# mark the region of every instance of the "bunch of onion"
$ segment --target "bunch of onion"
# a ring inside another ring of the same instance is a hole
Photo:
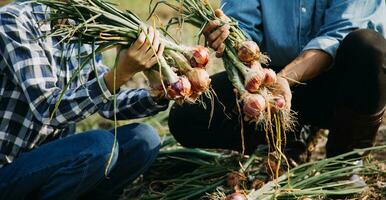
[[[210,21],[215,20],[221,21],[223,25],[228,24],[230,28],[230,34],[225,43],[225,49],[223,57],[224,65],[230,80],[234,86],[240,104],[239,109],[245,121],[261,125],[264,129],[266,134],[267,142],[272,145],[271,150],[277,152],[280,156],[286,160],[284,155],[281,150],[282,146],[282,133],[285,137],[285,132],[293,127],[293,118],[290,110],[286,108],[284,97],[275,95],[275,85],[277,78],[276,73],[272,70],[267,68],[263,68],[262,65],[267,65],[270,59],[261,52],[259,47],[254,41],[249,41],[247,36],[240,28],[235,20],[231,19],[221,19],[221,11],[213,9],[208,0],[174,0],[174,3],[169,1],[159,0],[152,10],[151,15],[159,5],[164,4],[175,10],[179,15],[171,19],[168,26],[179,24],[183,22],[192,24],[202,30]],[[243,140],[243,132],[241,136]]]
[[[208,56],[209,55],[207,49],[200,46],[194,48],[190,51],[192,56],[182,54],[176,51],[168,50],[165,51],[165,56],[159,58],[159,66],[153,67],[152,69],[145,71],[145,74],[149,80],[152,91],[155,96],[167,96],[167,98],[175,100],[178,103],[190,102],[194,103],[200,95],[209,91],[210,84],[211,80],[205,68]],[[191,67],[192,63],[194,63],[195,68]],[[207,59],[203,59],[202,55],[203,55]],[[204,60],[205,60],[205,63],[199,61]]]
[[[226,46],[223,58],[228,74],[235,74],[243,84],[236,84],[232,81],[239,95],[241,102],[243,102],[245,120],[259,123],[263,122],[267,124],[271,124],[272,118],[268,117],[262,118],[261,115],[272,116],[276,114],[281,117],[290,117],[290,111],[285,109],[285,102],[283,96],[274,96],[273,87],[277,79],[276,73],[271,69],[262,67],[262,65],[267,65],[270,59],[261,52],[259,47],[254,41],[249,41],[247,36],[239,27],[236,21],[232,19],[223,20],[218,17],[220,15],[219,11],[213,9],[208,1],[198,0],[174,0],[174,2],[161,0],[157,2],[153,8],[150,16],[154,13],[157,7],[163,3],[181,14],[171,19],[168,26],[179,24],[183,22],[189,23],[197,27],[201,30],[208,24],[210,20],[217,20],[222,21],[223,25],[228,24],[230,27],[230,34],[225,43]],[[280,121],[287,123],[282,125],[283,132],[289,129],[292,121],[291,119],[284,119]],[[237,72],[233,73],[230,71],[236,69]],[[234,78],[230,77],[231,81]],[[263,120],[269,120],[266,122]]]
[[[276,96],[266,87],[261,87],[258,92],[252,93],[248,91],[242,81],[239,71],[227,62],[231,62],[228,58],[224,58],[224,67],[226,68],[230,80],[240,95],[240,101],[243,105],[239,109],[243,112],[245,120],[255,122],[262,125],[265,131],[266,141],[268,143],[269,151],[276,154],[278,157],[275,170],[270,164],[270,160],[268,158],[268,165],[273,178],[278,178],[282,160],[286,162],[288,167],[288,161],[282,150],[283,145],[285,145],[285,131],[293,127],[284,127],[287,126],[292,126],[293,123],[284,120],[292,120],[292,115],[285,115],[288,113],[285,107],[284,97]],[[244,152],[244,133],[241,131],[242,144],[243,150]]]
[[[136,15],[129,11],[122,11],[118,9],[110,3],[102,0],[68,0],[64,1],[58,0],[37,0],[37,2],[45,5],[50,8],[50,18],[42,23],[52,22],[53,26],[53,30],[46,36],[61,36],[61,42],[88,44],[93,45],[93,54],[100,53],[108,49],[118,46],[130,46],[138,37],[140,33],[148,31],[148,25],[141,21]],[[147,74],[151,76],[147,78],[155,79],[154,71],[159,73],[161,84],[151,86],[153,90],[163,90],[170,99],[182,102],[195,100],[200,95],[209,89],[210,80],[205,70],[209,57],[208,50],[202,46],[190,47],[178,45],[167,37],[161,36],[160,40],[165,46],[166,50],[163,56],[158,59],[159,63],[157,67],[155,67]],[[196,73],[189,71],[173,71],[174,63],[177,63],[170,54],[177,54],[182,56],[188,64],[194,67]],[[86,56],[86,58],[78,70],[79,71],[84,67],[93,56]],[[73,79],[79,74],[74,74]],[[199,81],[205,79],[203,83]],[[194,98],[190,98],[193,94]]]

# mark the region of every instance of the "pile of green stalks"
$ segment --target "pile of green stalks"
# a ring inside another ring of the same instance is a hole
[[[229,151],[188,149],[180,147],[171,137],[167,137],[161,150],[160,155],[149,171],[127,188],[121,199],[162,199],[166,200],[181,199],[234,200],[236,195],[239,199],[260,200],[283,199],[300,199],[304,198],[315,199],[346,198],[364,192],[368,187],[360,177],[366,175],[379,173],[379,168],[369,163],[363,163],[351,157],[366,151],[386,151],[386,146],[381,146],[358,150],[331,158],[303,164],[289,170],[277,179],[273,180],[265,163],[267,148],[263,146],[257,150],[255,154],[250,156],[243,156],[238,153]]]
[[[293,168],[279,178],[268,183],[258,190],[252,191],[248,194],[248,199],[270,200],[271,199],[298,199],[303,197],[319,199],[325,199],[329,197],[345,197],[363,192],[368,188],[365,182],[360,176],[372,174],[380,172],[376,166],[358,159],[358,156],[369,151],[386,151],[386,146],[378,146],[364,149],[358,149],[348,153],[322,160],[307,163]]]
[[[129,186],[122,196],[122,199],[166,199],[170,200],[189,199],[212,199],[212,195],[218,195],[213,192],[220,192],[221,194],[232,193],[238,188],[245,187],[253,180],[257,179],[262,180],[268,179],[262,166],[256,165],[262,161],[261,157],[253,156],[242,156],[238,153],[230,151],[190,149],[179,146],[174,139],[169,136],[163,141],[163,146],[156,161],[149,171],[149,172]],[[228,177],[237,175],[236,180],[229,186],[230,181]],[[245,174],[249,176],[249,182]]]

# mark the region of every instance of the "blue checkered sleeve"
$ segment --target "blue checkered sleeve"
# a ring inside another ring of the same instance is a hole
[[[117,104],[117,120],[124,120],[136,118],[140,118],[150,116],[167,109],[169,102],[165,101],[158,102],[153,100],[149,93],[148,89],[121,89],[116,96]],[[98,113],[103,117],[109,119],[113,119],[114,115],[114,101],[111,100],[103,104]],[[108,72],[109,68],[103,64],[99,59],[97,63],[99,71],[98,74],[103,74]],[[108,91],[105,82],[102,82],[100,86],[102,87],[102,91]],[[113,97],[109,98],[112,99]]]
[[[0,51],[3,58],[8,64],[12,73],[23,91],[29,103],[30,109],[37,120],[44,124],[59,128],[65,127],[70,123],[75,123],[100,110],[104,116],[111,118],[113,111],[113,98],[107,88],[103,78],[103,74],[75,88],[70,88],[61,97],[62,89],[57,86],[57,69],[59,68],[54,61],[49,59],[40,44],[36,39],[36,35],[33,28],[28,22],[21,19],[8,13],[3,13],[1,17],[2,27],[1,25],[0,43],[5,44],[0,46]],[[123,119],[147,116],[155,113],[165,107],[156,104],[145,90],[127,90],[121,92],[117,95],[119,116]],[[54,106],[60,101],[59,107]]]
[[[22,89],[29,103],[29,106],[35,117],[41,123],[56,127],[65,126],[69,123],[81,120],[97,111],[97,108],[103,104],[104,96],[105,91],[100,88],[96,79],[87,82],[83,85],[73,89],[68,89],[61,97],[62,89],[57,86],[57,67],[55,62],[47,57],[44,50],[36,39],[36,34],[33,33],[34,29],[25,21],[18,17],[8,13],[1,13],[1,21],[0,44],[1,42],[0,52],[18,84]],[[61,101],[55,113],[53,113],[57,101]],[[102,81],[102,77],[96,77]]]

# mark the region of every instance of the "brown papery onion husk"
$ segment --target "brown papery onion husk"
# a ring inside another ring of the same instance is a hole
[[[179,76],[177,82],[171,83],[169,87],[168,88],[168,94],[169,98],[176,100],[181,99],[187,99],[192,93],[191,84],[188,79],[184,76]]]
[[[209,90],[210,85],[211,81],[209,75],[206,70],[199,68],[193,68],[193,69],[189,71],[186,75],[190,82],[194,93],[201,94]]]
[[[246,196],[244,194],[237,192],[227,195],[226,200],[247,200]]]
[[[243,112],[245,116],[246,120],[257,120],[260,116],[263,111],[265,111],[267,104],[266,106],[266,101],[264,97],[262,95],[258,94],[248,94],[242,97],[244,102],[243,108]]]
[[[250,92],[253,93],[257,93],[259,90],[264,81],[265,77],[265,75],[263,71],[251,70],[250,71],[246,76],[245,79],[245,89]]]
[[[284,110],[286,107],[286,103],[285,99],[282,95],[278,95],[273,97],[272,96],[271,102],[270,100],[272,106],[271,108],[272,112],[276,113],[280,111],[280,110]]]
[[[239,172],[230,172],[227,177],[227,184],[228,186],[233,188],[234,187],[238,186],[241,182],[248,180],[247,179],[244,174],[243,174]]]
[[[259,60],[260,58],[260,54],[261,54],[259,46],[253,41],[244,41],[236,45],[237,53],[239,60],[245,63],[249,63],[255,60]]]
[[[264,81],[264,85],[270,86],[274,85],[277,81],[277,76],[275,72],[271,69],[267,68],[263,68],[263,71],[265,75]]]
[[[263,70],[263,68],[260,62],[259,62],[255,60],[253,61],[249,63],[248,62],[246,66],[251,69],[259,71]]]
[[[189,51],[188,59],[190,63],[191,66],[195,68],[201,68],[205,69],[209,61],[209,50],[203,46],[198,45],[200,46],[191,47]]]

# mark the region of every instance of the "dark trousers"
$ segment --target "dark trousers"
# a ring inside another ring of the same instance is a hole
[[[101,130],[95,130],[73,135],[65,138],[56,140],[43,145],[29,152],[21,154],[13,163],[0,169],[0,199],[5,200],[38,199],[42,200],[49,199],[61,200],[90,199],[94,200],[101,199],[106,200],[117,199],[125,187],[142,173],[149,168],[158,154],[160,146],[160,139],[156,131],[148,125],[137,123],[127,125],[117,128],[117,148],[112,152],[112,146],[114,142],[114,138],[113,131]],[[111,152],[113,156],[110,164],[108,178],[104,175],[110,159]]]
[[[303,85],[293,87],[293,94],[292,109],[297,112],[298,121],[299,125],[310,125],[322,128],[332,128],[337,110],[344,108],[359,115],[372,115],[384,111],[386,100],[386,40],[382,35],[370,30],[358,30],[349,34],[341,44],[336,56],[334,64],[330,70]],[[169,124],[171,132],[181,144],[188,147],[213,148],[240,150],[241,146],[240,118],[237,111],[236,100],[231,83],[227,79],[225,72],[212,76],[212,86],[218,97],[214,102],[214,113],[210,125],[210,100],[206,99],[206,109],[201,105],[174,105],[170,113]],[[252,153],[258,145],[266,143],[264,132],[256,128],[255,124],[243,123],[246,148],[246,153]],[[341,132],[330,134],[330,147],[350,139],[350,134]],[[296,132],[287,134],[288,144],[298,145],[295,139],[299,132],[299,128]]]

